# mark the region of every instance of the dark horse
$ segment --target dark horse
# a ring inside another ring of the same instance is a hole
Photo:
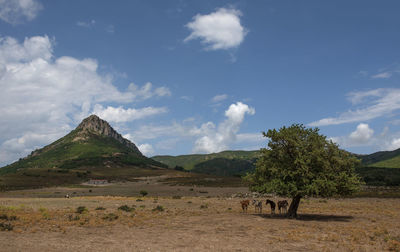
[[[279,212],[281,215],[281,211],[282,209],[284,213],[287,214],[288,201],[286,200],[282,200],[284,201],[278,201],[278,206]]]
[[[275,202],[272,201],[268,199],[266,201],[266,205],[270,204],[271,210],[271,214],[275,214],[275,209],[276,205]]]

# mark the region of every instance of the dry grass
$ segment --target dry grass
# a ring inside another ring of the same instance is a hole
[[[56,198],[52,199],[34,198],[0,198],[0,216],[16,216],[11,219],[1,218],[0,222],[13,225],[12,231],[0,231],[0,243],[4,244],[0,249],[11,251],[27,250],[31,251],[48,250],[59,251],[116,250],[121,251],[144,250],[176,250],[180,251],[233,250],[276,251],[288,250],[301,251],[381,251],[385,250],[400,251],[400,199],[381,199],[365,198],[328,200],[312,199],[303,200],[299,208],[300,219],[286,219],[278,215],[273,217],[269,216],[269,209],[264,209],[264,214],[255,214],[252,207],[246,215],[242,213],[238,199],[211,197],[183,197],[179,198],[163,197],[144,197],[142,202],[137,202],[138,197],[79,197],[68,199]],[[125,205],[135,210],[129,211],[117,210]],[[79,206],[87,207],[87,211],[76,213]]]

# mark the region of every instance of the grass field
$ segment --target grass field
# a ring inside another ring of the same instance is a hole
[[[242,198],[232,198],[228,195],[239,192],[243,193],[248,192],[246,187],[224,187],[171,186],[160,182],[163,178],[155,178],[147,177],[135,182],[94,187],[86,186],[17,191],[0,194],[0,231],[0,251],[211,251],[394,251],[400,251],[400,199],[396,198],[383,199],[379,198],[316,199],[312,198],[302,200],[299,210],[300,219],[286,219],[279,215],[272,216],[264,204],[263,214],[256,214],[251,206],[247,213],[242,213],[239,202]],[[130,197],[112,196],[95,196],[105,193],[131,195]],[[139,190],[148,190],[148,197],[139,197]],[[72,197],[68,199],[62,197],[65,192],[70,192]],[[274,202],[280,198],[273,198]]]

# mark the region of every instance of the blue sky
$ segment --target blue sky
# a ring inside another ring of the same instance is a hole
[[[171,155],[215,152],[227,149],[256,149],[266,146],[267,141],[260,136],[262,131],[298,123],[320,128],[321,132],[347,150],[357,153],[370,153],[381,150],[392,150],[400,147],[400,50],[400,21],[398,1],[137,1],[80,1],[2,0],[0,4],[0,135],[0,165],[5,165],[57,139],[76,127],[83,118],[94,113],[106,120],[123,135],[133,141],[146,155],[167,154]]]

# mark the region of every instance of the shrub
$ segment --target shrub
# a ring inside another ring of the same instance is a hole
[[[148,192],[144,190],[142,190],[139,192],[143,197],[149,194],[148,193]]]
[[[208,204],[203,204],[205,205],[201,205],[200,208],[200,209],[204,209],[208,208]]]
[[[105,220],[112,221],[114,220],[116,220],[120,217],[119,216],[113,213],[110,213],[108,214],[101,219]]]
[[[135,210],[133,207],[129,207],[128,205],[124,205],[122,206],[121,206],[117,209],[120,210],[128,212],[131,212]]]
[[[12,231],[13,229],[13,225],[9,223],[0,223],[0,231]]]
[[[106,208],[99,206],[101,207],[98,207],[94,210],[106,210]]]
[[[89,210],[84,206],[80,206],[76,209],[76,213],[82,214],[83,213],[87,212]]]
[[[176,195],[171,198],[173,199],[181,199],[182,197],[178,195]]]
[[[151,210],[153,211],[157,211],[161,212],[165,210],[163,206],[159,205],[156,206],[156,207]]]
[[[208,191],[199,191],[199,193],[208,193]]]

